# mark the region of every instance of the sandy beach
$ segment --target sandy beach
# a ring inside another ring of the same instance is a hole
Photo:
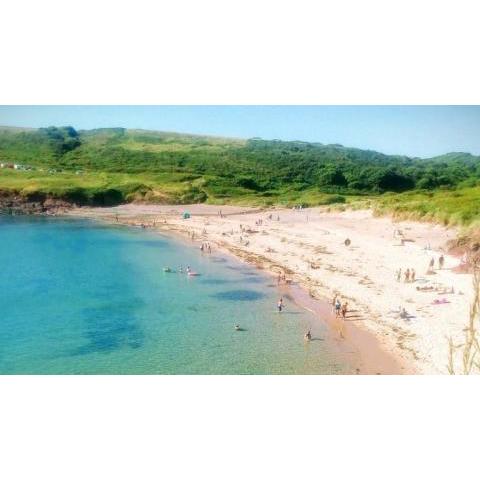
[[[109,222],[140,226],[180,234],[199,247],[204,242],[209,242],[213,250],[223,250],[276,276],[281,273],[280,286],[287,288],[301,287],[306,294],[296,293],[306,308],[319,310],[319,320],[328,322],[341,342],[352,342],[358,347],[365,360],[361,373],[406,373],[447,374],[448,352],[448,338],[452,337],[455,343],[461,343],[468,316],[472,290],[472,275],[453,272],[461,259],[446,254],[446,242],[456,237],[458,231],[431,224],[406,221],[398,222],[388,218],[375,218],[370,211],[329,212],[321,208],[296,210],[278,209],[263,210],[229,206],[203,205],[166,206],[158,205],[128,204],[109,208],[79,208],[69,212],[71,216],[93,218]],[[341,302],[349,302],[346,320],[336,319],[329,307],[336,293]],[[405,281],[404,273],[407,268],[416,272],[415,282]],[[446,261],[440,270],[438,259],[443,254]],[[432,257],[435,262],[433,271],[427,272]],[[401,267],[402,273],[398,282],[396,273]],[[189,212],[191,218],[183,218],[183,212]],[[407,316],[400,313],[404,308]]]

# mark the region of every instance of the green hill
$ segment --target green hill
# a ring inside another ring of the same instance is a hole
[[[279,204],[295,204],[314,205],[350,201],[366,197],[379,202],[383,209],[398,208],[398,201],[390,198],[410,198],[413,194],[440,202],[444,192],[476,191],[480,181],[480,158],[466,153],[452,153],[429,159],[413,158],[333,145],[296,141],[264,140],[257,138],[247,140],[117,128],[77,131],[71,127],[53,127],[38,129],[22,129],[0,126],[0,163],[20,165],[31,170],[0,169],[0,190],[15,191],[25,195],[39,192],[83,204],[111,204],[129,201],[239,203],[260,205]],[[479,212],[471,207],[466,215],[457,215],[459,222],[471,222]],[[391,192],[404,194],[392,197]]]

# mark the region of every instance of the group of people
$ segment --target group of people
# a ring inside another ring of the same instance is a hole
[[[405,283],[411,283],[415,282],[416,278],[416,273],[414,268],[407,268],[403,273]],[[397,270],[395,274],[397,282],[401,281],[402,274],[402,270],[401,268]]]
[[[339,297],[338,299],[338,295],[333,296],[332,305],[332,310],[335,314],[336,318],[338,318],[341,316],[344,321],[345,321],[348,310],[348,302],[341,303]]]
[[[202,242],[200,249],[202,252],[206,253],[210,253],[212,252],[210,243],[208,242]]]
[[[429,263],[429,265],[427,273],[431,273],[434,271],[435,267],[435,259],[436,258],[432,257]],[[442,270],[445,262],[445,259],[443,254],[442,253],[438,259],[438,269]]]
[[[285,273],[283,272],[279,272],[277,278],[277,285],[280,285],[282,281],[283,282],[285,283],[287,282]]]

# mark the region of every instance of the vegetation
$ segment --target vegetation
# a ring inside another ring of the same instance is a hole
[[[83,204],[108,204],[132,201],[236,203],[259,205],[284,204],[322,205],[350,203],[360,206],[369,203],[380,213],[391,211],[398,215],[437,220],[447,223],[469,224],[478,217],[480,206],[480,158],[464,153],[452,153],[429,159],[420,159],[319,143],[268,141],[256,138],[248,140],[209,137],[118,128],[77,131],[71,127],[35,129],[0,128],[0,162],[33,167],[29,172],[0,169],[0,188],[25,194],[37,191]]]
[[[480,272],[478,263],[473,263],[473,285],[474,297],[470,309],[469,321],[464,329],[464,342],[455,346],[452,337],[449,338],[449,354],[447,368],[448,372],[453,375],[460,373],[466,375],[480,373],[480,339],[478,335],[480,318]],[[456,367],[457,363],[461,365],[461,368]]]

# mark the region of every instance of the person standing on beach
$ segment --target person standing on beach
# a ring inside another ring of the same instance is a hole
[[[400,282],[401,280],[401,276],[402,270],[401,268],[397,270],[396,274],[396,278],[397,282]]]
[[[434,267],[435,260],[434,257],[432,257],[429,264],[429,267],[428,271],[431,272],[433,271]]]
[[[342,307],[341,310],[341,312],[343,320],[347,319],[346,318],[347,310],[348,306],[348,302],[345,302]]]
[[[335,294],[332,301],[332,315],[335,311],[337,299],[337,294]]]
[[[416,273],[414,269],[412,267],[411,272],[411,281],[412,283],[415,282],[415,277]]]
[[[341,304],[339,299],[337,298],[335,305],[335,310],[336,318],[338,318],[340,314]]]
[[[410,279],[410,271],[407,267],[407,270],[405,272],[405,283],[408,283]]]
[[[439,269],[443,269],[444,262],[445,258],[444,260],[444,255],[442,254],[439,258],[438,263],[439,261]]]

